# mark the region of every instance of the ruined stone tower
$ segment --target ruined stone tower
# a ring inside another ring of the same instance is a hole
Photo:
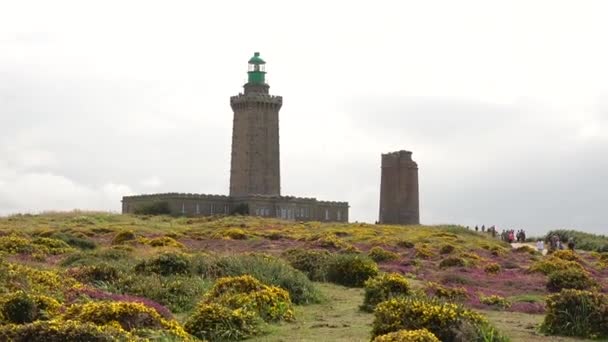
[[[232,143],[230,183],[230,196],[261,195],[280,196],[280,162],[279,139],[279,111],[282,105],[282,97],[269,95],[269,86],[265,81],[265,63],[257,51],[249,61],[248,81],[244,86],[244,93],[231,97],[230,102],[234,113]]]
[[[380,200],[379,223],[386,224],[419,224],[419,200],[418,177],[418,168],[416,163],[412,159],[412,152],[403,150],[382,155],[381,166],[381,185]]]

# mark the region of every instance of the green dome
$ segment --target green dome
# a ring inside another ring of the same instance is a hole
[[[267,63],[260,57],[259,58],[260,54],[259,52],[255,52],[253,58],[252,56],[248,62],[250,64],[259,65]]]

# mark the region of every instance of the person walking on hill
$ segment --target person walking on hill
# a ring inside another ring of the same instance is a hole
[[[477,225],[476,224],[475,228],[476,233],[479,229]]]
[[[544,250],[544,241],[542,239],[538,239],[536,245],[538,251],[542,254]]]
[[[569,250],[570,250],[574,251],[575,245],[574,238],[572,237],[571,236],[568,240],[567,245]]]

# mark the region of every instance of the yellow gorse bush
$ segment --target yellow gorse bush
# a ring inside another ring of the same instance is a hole
[[[501,296],[497,295],[492,295],[486,296],[482,294],[479,294],[479,301],[483,304],[494,306],[504,309],[508,308],[511,306],[511,302],[505,298]]]
[[[577,269],[583,271],[585,271],[584,267],[580,263],[573,261],[567,260],[551,255],[533,263],[527,270],[531,272],[536,272],[548,275],[556,271],[571,269]]]
[[[416,330],[401,330],[383,335],[375,337],[372,342],[441,342],[434,334],[430,332],[426,329],[418,329]]]
[[[164,330],[181,339],[188,340],[189,336],[177,321],[171,320],[167,320],[160,316],[157,311],[140,303],[128,302],[89,302],[82,304],[76,304],[68,307],[62,317],[66,320],[71,320],[94,323],[100,325],[119,324],[121,328],[130,331],[141,329]]]
[[[369,279],[364,284],[365,293],[364,296],[364,302],[360,309],[367,311],[373,311],[377,304],[394,297],[409,295],[411,288],[409,282],[403,275],[396,273],[385,273]]]
[[[431,281],[425,283],[425,288],[427,292],[439,298],[443,298],[451,300],[457,300],[466,299],[468,296],[468,292],[466,288],[462,287],[448,287],[435,282],[429,282]]]
[[[488,323],[484,317],[457,304],[442,302],[419,298],[413,298],[404,297],[400,298],[394,298],[379,304],[374,312],[375,318],[373,325],[372,335],[377,336],[404,329],[408,330],[417,329],[427,329],[433,333],[442,340],[451,340],[456,333],[461,324],[466,323],[472,325],[483,324]]]
[[[233,309],[240,308],[244,308],[257,313],[264,321],[274,321],[283,320],[290,321],[295,319],[292,303],[288,291],[278,287],[265,285],[258,280],[248,275],[234,277],[226,277],[218,279],[215,284],[204,297],[203,303],[218,303]]]

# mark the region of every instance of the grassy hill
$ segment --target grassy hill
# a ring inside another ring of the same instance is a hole
[[[193,338],[188,332],[194,331],[193,317],[203,317],[198,302],[205,303],[206,315],[229,315],[214,304],[248,306],[252,296],[226,297],[220,279],[250,274],[263,284],[246,285],[271,297],[263,297],[272,309],[254,319],[241,312],[229,314],[231,326],[250,327],[248,335],[259,341],[295,341],[320,340],[369,341],[374,314],[359,309],[364,297],[362,282],[370,275],[392,271],[406,276],[413,292],[451,302],[482,312],[506,335],[517,341],[543,340],[536,328],[544,317],[549,269],[557,263],[526,247],[518,250],[488,235],[456,226],[395,226],[285,221],[240,216],[191,218],[183,217],[118,215],[105,213],[72,212],[37,215],[18,215],[0,218],[0,294],[0,317],[5,325],[0,334],[21,334],[24,326],[37,333],[53,329],[52,324],[74,327],[72,333],[100,334],[95,327],[102,327],[103,333],[115,338],[175,341]],[[579,253],[573,262],[581,267],[597,285],[597,291],[607,292],[608,258],[599,253]],[[29,308],[29,315],[15,326],[9,303],[16,303]],[[238,339],[239,330],[235,328],[225,336],[216,339]],[[284,299],[281,291],[286,291],[293,306]],[[24,325],[29,321],[44,322]],[[515,322],[507,317],[519,317]]]

